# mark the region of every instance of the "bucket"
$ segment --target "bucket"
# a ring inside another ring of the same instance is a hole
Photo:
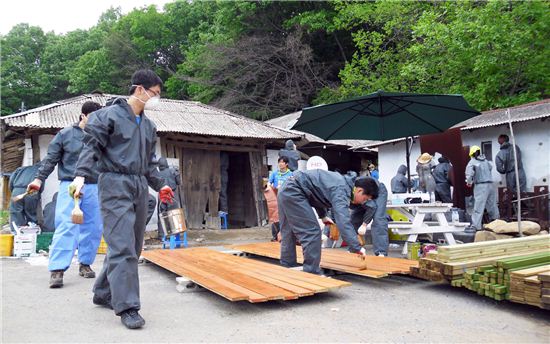
[[[160,219],[162,226],[163,231],[165,236],[167,237],[181,233],[185,232],[187,230],[185,222],[185,218],[184,213],[182,208],[176,208],[178,209],[173,209],[166,212],[160,213]]]
[[[43,232],[45,233],[38,234],[37,237],[37,241],[36,250],[37,252],[41,250],[49,252],[49,248],[52,242],[53,237],[54,233],[52,232]]]
[[[0,234],[0,256],[12,256],[13,254],[13,247],[14,235],[12,234]]]

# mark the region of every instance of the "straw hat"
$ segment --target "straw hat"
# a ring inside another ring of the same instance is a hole
[[[430,162],[432,160],[432,156],[431,155],[427,153],[423,153],[417,160],[418,163],[424,164]]]

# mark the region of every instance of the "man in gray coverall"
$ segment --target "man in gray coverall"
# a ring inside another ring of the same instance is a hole
[[[515,192],[516,192],[516,182],[514,153],[512,145],[509,142],[509,137],[503,134],[498,137],[498,141],[500,145],[500,149],[496,156],[495,161],[496,168],[499,173],[505,175],[506,179],[506,187]],[[522,162],[521,152],[518,146],[516,144],[519,178],[520,192],[526,192],[526,177]]]
[[[487,209],[490,219],[494,220],[499,218],[499,212],[496,201],[496,190],[493,184],[493,180],[491,171],[493,166],[488,162],[478,146],[472,146],[470,149],[470,155],[471,159],[466,168],[465,174],[467,186],[470,187],[474,186],[473,195],[474,193],[474,208],[471,221],[471,227],[475,227],[476,230],[480,230],[483,216],[484,210]]]
[[[108,248],[102,271],[99,275],[93,289],[94,294],[93,303],[114,309],[116,315],[120,316],[123,324],[128,328],[133,329],[142,327],[146,321],[137,313],[140,308],[138,267],[138,261],[142,248],[147,215],[148,185],[160,193],[160,200],[165,203],[170,201],[173,196],[173,191],[160,176],[155,164],[156,128],[152,121],[144,114],[144,109],[150,109],[159,103],[162,83],[161,79],[151,70],[139,70],[133,74],[128,102],[123,98],[116,99],[113,104],[96,112],[91,115],[85,128],[84,146],[76,167],[75,178],[72,184],[75,193],[79,193],[86,179],[94,173],[91,169],[95,167],[94,159],[96,159],[100,173],[98,183],[100,199],[100,205],[104,226],[104,236]]]
[[[445,157],[441,156],[438,160],[439,164],[433,169],[432,174],[436,184],[435,191],[435,200],[445,203],[451,203],[453,202],[451,194],[451,181],[450,174],[452,167],[449,160]]]
[[[367,228],[368,223],[372,220],[371,233],[374,254],[377,256],[387,256],[389,244],[388,225],[388,220],[386,212],[386,208],[388,193],[384,184],[370,177],[360,177],[355,182],[359,182],[363,179],[369,179],[378,186],[378,196],[361,204],[353,204],[350,206],[351,210],[351,220],[354,227],[359,235],[366,236]]]
[[[407,167],[404,165],[400,165],[395,176],[391,179],[391,190],[393,194],[403,193],[407,193],[407,191],[409,184],[408,179],[406,175],[407,171]]]
[[[349,246],[351,252],[366,256],[366,250],[360,245],[351,223],[349,209],[350,203],[359,204],[377,196],[379,190],[375,182],[363,180],[357,183],[352,176],[343,176],[339,173],[317,169],[305,171],[296,171],[278,192],[278,205],[281,234],[281,265],[288,267],[297,266],[296,249],[296,238],[300,242],[304,256],[303,271],[317,274],[321,273],[320,266],[322,238],[321,228],[312,208],[313,206],[324,223],[329,224],[333,222],[325,215],[330,207],[336,223],[343,238]]]

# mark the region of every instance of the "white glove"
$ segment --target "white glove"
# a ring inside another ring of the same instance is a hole
[[[367,224],[363,223],[358,229],[358,234],[361,235],[365,235],[367,230]]]
[[[72,198],[76,197],[73,195],[77,195],[79,196],[81,195],[81,191],[84,185],[85,179],[84,177],[75,177],[73,181],[69,186],[69,194]]]
[[[324,224],[327,225],[331,225],[335,223],[330,219],[331,218],[324,216],[326,217],[324,217],[321,219]]]
[[[361,247],[360,251],[356,253],[359,254],[361,256],[367,256],[367,253],[365,248],[363,247]]]

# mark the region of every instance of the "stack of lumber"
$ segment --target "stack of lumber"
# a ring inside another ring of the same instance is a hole
[[[369,256],[362,259],[357,255],[338,249],[327,249],[322,249],[322,253],[320,265],[323,268],[363,276],[374,278],[380,278],[385,277],[391,274],[409,274],[411,267],[417,267],[419,262],[410,260],[398,258]],[[276,242],[267,242],[265,243],[260,243],[231,245],[230,248],[256,255],[276,259],[280,259],[280,244]],[[298,263],[303,264],[302,248],[298,246],[296,252]]]
[[[253,303],[274,300],[291,300],[352,285],[350,283],[281,267],[276,265],[235,256],[205,248],[191,248],[189,249],[144,251],[141,256],[151,262],[181,276],[188,278],[197,284],[231,301],[239,301],[246,300]]]
[[[510,301],[528,304],[541,307],[541,283],[538,278],[538,274],[550,271],[550,264],[543,266],[537,267],[515,271],[510,273]]]
[[[538,275],[538,279],[541,283],[541,303],[540,307],[546,309],[550,310],[550,272],[544,272]]]
[[[546,235],[510,239],[494,240],[492,241],[439,247],[437,252],[430,252],[426,258],[421,258],[419,262],[419,268],[411,268],[411,274],[417,277],[434,281],[441,281],[446,280],[456,284],[460,284],[460,280],[464,280],[464,274],[468,271],[474,270],[479,267],[488,266],[492,266],[497,260],[520,256],[534,253],[549,252],[550,246],[550,237]]]

